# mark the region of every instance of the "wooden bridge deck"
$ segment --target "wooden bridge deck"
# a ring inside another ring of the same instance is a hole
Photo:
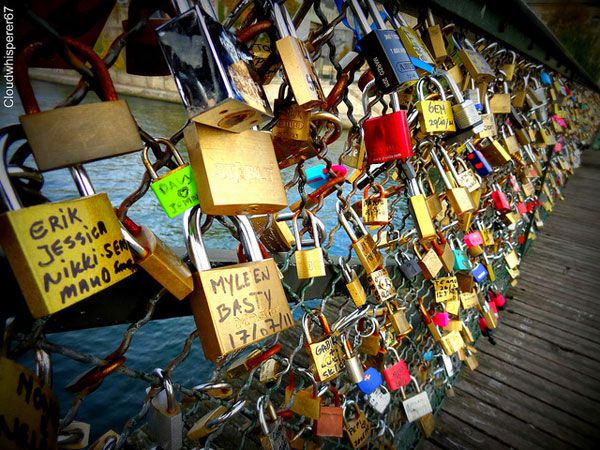
[[[587,151],[584,155],[584,163],[571,178],[563,192],[566,201],[559,201],[522,265],[519,284],[507,292],[507,307],[501,314],[501,323],[496,333],[497,346],[493,346],[483,337],[477,345],[480,366],[474,373],[465,369],[455,387],[455,397],[446,399],[436,418],[437,430],[429,440],[422,443],[423,449],[496,448],[535,449],[592,448],[600,430],[600,329],[597,325],[600,315],[600,152]]]

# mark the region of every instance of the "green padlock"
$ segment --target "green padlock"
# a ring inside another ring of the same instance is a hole
[[[183,159],[173,144],[167,139],[160,138],[155,140],[166,146],[173,156],[179,167],[178,167],[159,177],[149,160],[148,151],[148,147],[145,147],[142,153],[142,160],[152,180],[150,186],[168,217],[173,218],[193,207],[199,204],[196,185],[194,181],[192,170],[190,164],[184,163]]]

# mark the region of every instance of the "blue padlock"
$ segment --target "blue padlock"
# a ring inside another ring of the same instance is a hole
[[[331,173],[328,173],[325,165],[321,164],[316,166],[305,169],[305,172],[307,181],[307,185],[314,189],[318,189],[327,183],[332,177]],[[341,165],[332,165],[331,170],[338,176],[345,175],[347,171],[346,167]]]
[[[488,273],[484,265],[480,263],[478,263],[471,271],[472,276],[473,275],[474,279],[477,283],[481,283],[482,282],[488,277]]]
[[[468,152],[466,155],[466,157],[469,162],[478,174],[483,177],[488,175],[494,171],[492,167],[480,151],[475,148],[470,142],[467,142],[466,145]]]
[[[552,79],[550,75],[547,72],[543,71],[542,71],[540,75],[540,80],[542,84],[549,86],[552,84]]]
[[[370,366],[365,372],[364,378],[361,382],[357,383],[358,388],[364,393],[368,395],[375,391],[382,383],[383,381],[382,375],[374,368]]]

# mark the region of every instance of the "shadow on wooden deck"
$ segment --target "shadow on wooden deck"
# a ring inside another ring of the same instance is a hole
[[[506,448],[525,449],[593,448],[600,430],[600,330],[597,326],[600,314],[600,152],[588,151],[584,153],[584,165],[571,177],[563,193],[566,200],[558,203],[522,264],[519,284],[507,292],[507,307],[501,314],[500,325],[495,336],[498,345],[494,346],[482,337],[477,346],[479,367],[474,373],[465,369],[455,387],[455,397],[446,399],[436,419],[437,428],[431,439],[422,442],[422,449]]]

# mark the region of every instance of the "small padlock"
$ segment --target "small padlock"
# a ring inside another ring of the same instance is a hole
[[[404,309],[400,307],[398,303],[394,301],[388,301],[388,317],[393,329],[398,336],[405,336],[409,334],[413,329],[411,324],[408,320]]]
[[[485,158],[482,153],[478,150],[469,142],[467,142],[466,145],[468,152],[466,155],[467,160],[473,167],[477,173],[479,175],[483,177],[488,175],[493,172],[493,168]]]
[[[388,14],[389,17],[405,48],[419,75],[429,74],[433,72],[435,63],[427,48],[417,32],[412,28],[408,24],[403,18],[401,13],[397,12],[396,14]]]
[[[413,166],[407,160],[401,167],[407,181],[408,191],[409,195],[408,208],[412,217],[420,239],[428,240],[434,238],[436,233],[427,203],[427,199],[420,190],[416,177],[416,173]]]
[[[364,198],[362,201],[362,215],[363,223],[367,225],[384,225],[389,223],[388,200],[384,189],[381,184],[375,184],[374,186],[378,193],[374,196],[369,196],[369,190],[371,185],[367,186],[364,191]]]
[[[320,310],[313,310],[313,312],[318,318],[324,332],[317,341],[313,341],[310,332],[309,324],[311,317],[307,312],[303,317],[303,329],[306,341],[305,345],[314,365],[316,379],[320,382],[331,380],[338,376],[343,367],[343,359],[341,349],[335,340],[325,316]]]
[[[345,334],[340,335],[341,345],[344,354],[345,360],[345,366],[347,373],[348,377],[352,383],[356,384],[363,381],[365,374],[364,367],[359,355],[353,353],[352,349],[348,340]]]
[[[427,13],[427,18],[425,32],[425,41],[429,48],[433,57],[437,63],[443,62],[448,56],[445,42],[441,27],[438,23],[436,25],[431,9],[428,8]]]
[[[407,385],[411,380],[410,373],[404,360],[400,358],[397,351],[392,347],[390,347],[386,350],[395,356],[395,362],[390,366],[386,365],[383,371],[383,375],[388,386],[391,391],[395,391]]]
[[[455,262],[454,253],[451,247],[446,240],[442,233],[438,231],[438,239],[431,241],[432,246],[442,262],[444,270],[449,273],[453,272]]]
[[[443,264],[439,257],[433,249],[434,248],[428,248],[424,243],[425,252],[423,255],[418,251],[415,242],[414,249],[416,254],[419,259],[419,264],[422,270],[423,276],[427,279],[434,279],[439,273],[443,266]]]
[[[285,404],[290,406],[290,410],[301,416],[307,417],[313,420],[318,420],[321,413],[321,400],[318,394],[318,390],[315,378],[310,371],[300,368],[297,371],[307,377],[311,383],[312,387],[306,389],[295,391],[295,372],[292,372],[289,378],[289,383],[285,390]]]
[[[407,253],[403,251],[395,253],[394,257],[398,265],[400,270],[406,279],[411,280],[417,277],[422,271],[421,267],[418,260],[414,258],[409,257]]]
[[[283,419],[277,416],[274,408],[268,397],[264,395],[257,400],[257,409],[259,422],[263,435],[261,439],[262,448],[268,450],[290,450],[290,445],[287,437],[286,430],[283,424]],[[272,423],[269,425],[266,418],[265,409],[267,410]]]
[[[349,441],[353,449],[357,450],[368,444],[371,433],[371,429],[370,424],[364,412],[360,408],[356,402],[352,401],[347,401],[343,409],[344,427]],[[355,413],[353,417],[349,418],[349,413],[351,412]]]
[[[478,144],[482,154],[485,156],[486,160],[490,163],[495,167],[502,166],[512,161],[512,159],[509,152],[504,148],[500,142],[490,137],[483,140]]]
[[[191,427],[186,436],[189,441],[196,441],[216,431],[222,425],[241,411],[249,401],[247,400],[239,400],[228,408],[227,406],[221,405],[210,411],[203,416]]]
[[[473,279],[479,284],[481,284],[484,280],[488,278],[488,273],[485,267],[482,263],[478,263],[471,271],[471,275],[473,275]]]
[[[367,401],[369,404],[376,412],[380,414],[384,414],[391,401],[391,394],[385,385],[381,385],[367,396]]]
[[[357,307],[360,307],[366,303],[367,295],[363,286],[354,269],[350,268],[350,267],[343,257],[339,257],[339,265],[343,276],[345,281],[346,287],[352,299]]]
[[[302,241],[297,222],[300,211],[297,211],[292,218],[294,234],[296,242],[296,249],[295,254],[297,275],[298,279],[308,279],[325,276],[327,273],[325,267],[325,261],[323,251],[320,245],[320,240],[315,217],[312,212],[305,210],[305,213],[310,221],[312,238],[315,246],[311,249],[302,249]]]
[[[506,195],[502,190],[498,184],[499,183],[495,183],[494,188],[491,193],[491,197],[494,207],[498,212],[503,213],[507,213],[512,211],[510,204]]]
[[[408,398],[403,387],[401,387],[402,399],[403,397],[402,404],[408,420],[409,422],[413,422],[424,416],[433,412],[429,398],[426,392],[422,391],[416,379],[411,375],[411,379],[415,388],[415,394],[409,397]]]
[[[183,447],[183,420],[181,408],[176,399],[174,389],[169,376],[161,369],[155,369],[154,373],[158,378],[161,387],[159,391],[152,399],[150,403],[150,408],[148,412],[148,433],[158,445],[166,450],[177,450]]]
[[[320,414],[319,419],[314,422],[313,429],[315,435],[322,437],[336,437],[341,438],[343,435],[343,410],[340,406],[340,395],[336,388],[330,388],[329,391],[333,391],[334,400],[332,405],[321,405]]]
[[[174,145],[168,139],[154,139],[158,142],[164,144],[173,156],[178,167],[159,177],[149,160],[148,155],[148,146],[142,152],[142,160],[151,179],[150,186],[167,216],[171,218],[175,217],[199,203],[197,191],[193,176],[191,165],[185,163]]]
[[[382,267],[367,274],[367,279],[375,300],[380,303],[393,298],[396,296],[396,290],[391,278],[386,268]]]

